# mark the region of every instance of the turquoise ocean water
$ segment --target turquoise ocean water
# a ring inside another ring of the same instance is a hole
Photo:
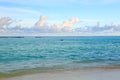
[[[53,69],[71,69],[85,67],[93,67],[116,66],[120,67],[120,37],[35,37],[26,37],[24,38],[0,38],[0,73],[10,73],[16,71],[26,70],[35,69],[46,69],[44,70]]]

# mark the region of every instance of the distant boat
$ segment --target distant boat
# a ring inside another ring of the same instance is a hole
[[[63,39],[60,39],[60,41],[63,41]]]

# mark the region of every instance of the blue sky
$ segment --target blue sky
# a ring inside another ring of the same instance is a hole
[[[102,27],[108,27],[109,25],[111,28],[106,28],[109,29],[110,30],[107,30],[104,28],[102,30],[102,31],[98,33],[103,35],[107,33],[104,32],[110,33],[110,35],[115,34],[115,35],[120,33],[119,32],[118,30],[116,31],[119,27],[120,21],[120,0],[28,0],[0,0],[0,7],[1,13],[0,11],[1,24],[0,22],[2,28],[1,27],[1,32],[4,32],[5,34],[12,33],[12,32],[8,30],[5,33],[5,29],[2,29],[8,27],[7,28],[7,29],[12,27],[12,28],[17,26],[17,29],[19,25],[20,29],[22,27],[26,28],[35,27],[35,25],[37,22],[41,24],[42,21],[40,16],[46,16],[47,18],[46,22],[41,26],[48,26],[45,28],[51,27],[55,27],[54,24],[59,24],[59,27],[70,28],[72,27],[72,31],[71,32],[77,33],[75,30],[77,28],[78,33],[82,33],[86,33],[86,35],[91,34],[95,34],[93,33],[97,31],[89,31],[92,29],[86,30],[84,29],[89,28],[85,26],[89,26],[93,28],[99,23],[101,25],[100,29],[99,26],[98,24],[98,29],[99,29],[101,30],[101,28]],[[69,30],[68,32],[62,28],[62,33],[69,33]],[[10,20],[2,20],[5,19],[4,17],[10,18]],[[51,31],[47,31],[44,33],[48,33],[51,32]],[[79,18],[79,21],[76,22],[76,19]],[[66,23],[66,24],[64,27],[63,24]],[[72,21],[72,25],[67,25],[70,24],[71,24]],[[4,24],[3,26],[3,22],[5,22]],[[40,27],[40,24],[39,26],[36,27]],[[40,31],[43,30],[42,28]],[[53,29],[52,31],[55,32]],[[16,30],[15,33],[17,33]],[[111,26],[114,26],[114,27],[112,27]],[[8,24],[9,22],[9,26]],[[49,23],[49,27],[48,25]],[[80,32],[79,30],[80,28]],[[112,33],[111,31],[112,29]],[[106,25],[108,26],[105,26]]]

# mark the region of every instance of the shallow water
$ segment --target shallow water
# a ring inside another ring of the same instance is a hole
[[[46,69],[44,70],[53,69],[69,69],[85,67],[98,67],[111,66],[115,66],[119,67],[120,65],[120,37],[36,37],[38,38],[32,37],[24,38],[0,38],[0,73],[10,73],[14,71],[17,71],[31,69]]]

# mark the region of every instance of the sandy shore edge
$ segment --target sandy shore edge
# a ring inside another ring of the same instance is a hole
[[[30,74],[19,76],[8,78],[1,78],[0,80],[120,80],[120,69],[84,69],[80,70],[74,70],[62,71],[50,72],[40,73]]]

